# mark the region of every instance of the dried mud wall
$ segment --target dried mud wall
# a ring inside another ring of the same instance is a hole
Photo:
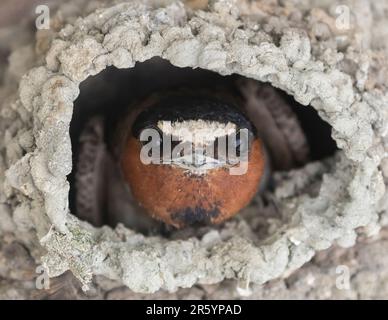
[[[15,44],[7,67],[2,71],[0,131],[0,236],[5,244],[8,238],[18,242],[28,253],[32,264],[42,264],[52,278],[70,271],[87,291],[94,277],[97,287],[109,279],[138,293],[151,293],[162,289],[171,292],[196,285],[211,285],[232,279],[244,284],[262,285],[273,279],[286,277],[312,259],[317,252],[334,246],[351,247],[356,243],[357,236],[374,236],[387,222],[388,196],[386,190],[388,171],[388,99],[387,78],[388,34],[384,31],[388,23],[388,6],[385,1],[340,1],[350,10],[349,22],[336,15],[338,6],[335,1],[242,1],[212,0],[207,8],[199,1],[185,3],[172,1],[108,1],[104,2],[68,1],[52,13],[52,29],[37,32],[34,38]],[[221,230],[209,230],[204,236],[178,240],[168,240],[163,237],[147,237],[123,226],[96,228],[72,215],[68,205],[69,183],[66,176],[72,171],[72,154],[69,130],[74,102],[80,92],[79,85],[89,77],[98,74],[108,67],[133,68],[135,64],[157,56],[167,60],[176,66],[207,69],[223,75],[236,74],[269,83],[291,95],[306,108],[315,108],[321,117],[331,125],[333,136],[340,150],[335,156],[290,172],[276,174],[277,185],[272,196],[282,215],[271,219],[257,217],[260,207],[251,206],[242,218],[229,221]],[[318,188],[316,195],[308,191]]]

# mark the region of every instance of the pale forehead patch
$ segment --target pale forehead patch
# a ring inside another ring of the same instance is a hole
[[[179,122],[164,121],[164,120],[158,122],[157,125],[160,130],[164,133],[172,136],[176,139],[183,142],[191,142],[195,144],[203,144],[216,141],[214,139],[221,137],[229,135],[236,132],[237,128],[236,124],[230,122],[224,123],[199,119],[197,120],[190,120]]]

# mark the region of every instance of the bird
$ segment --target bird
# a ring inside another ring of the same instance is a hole
[[[218,224],[232,217],[249,203],[258,190],[265,166],[264,148],[251,123],[239,108],[229,99],[223,99],[222,95],[209,92],[194,92],[187,90],[182,90],[165,93],[146,102],[144,109],[136,118],[124,138],[125,142],[120,157],[120,166],[125,180],[128,184],[136,200],[152,217],[177,228],[198,224]],[[156,157],[151,161],[142,161],[141,156],[142,151],[147,145],[139,138],[147,129],[151,134],[156,132],[154,141],[149,141],[147,150],[154,146]]]
[[[139,229],[149,229],[158,222],[173,228],[180,229],[190,226],[220,224],[232,218],[248,205],[259,191],[267,184],[270,171],[275,168],[289,168],[308,157],[307,142],[295,116],[284,102],[273,94],[273,89],[250,80],[241,80],[232,86],[216,86],[209,88],[179,87],[152,93],[130,103],[114,122],[114,127],[110,134],[104,132],[107,125],[105,117],[97,116],[90,120],[81,135],[76,178],[78,216],[101,226],[110,220],[114,223],[120,222]],[[291,138],[299,143],[295,146],[287,140]]]

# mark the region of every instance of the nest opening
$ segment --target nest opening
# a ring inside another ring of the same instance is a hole
[[[134,101],[156,92],[182,87],[193,89],[207,87],[214,87],[215,84],[228,87],[228,90],[235,90],[230,84],[244,77],[237,75],[223,76],[209,70],[175,67],[166,60],[159,58],[153,58],[145,62],[137,63],[135,67],[130,69],[117,69],[113,67],[109,67],[95,76],[90,77],[81,83],[79,96],[74,103],[74,110],[70,128],[73,154],[73,171],[68,177],[70,184],[69,202],[71,211],[82,220],[86,220],[96,226],[109,225],[114,228],[119,222],[137,231],[148,235],[156,233],[167,238],[186,237],[206,233],[210,228],[201,226],[192,226],[183,232],[167,227],[163,224],[155,230],[126,222],[117,217],[113,218],[109,216],[109,207],[105,201],[100,201],[95,197],[109,197],[104,191],[99,193],[95,189],[91,189],[93,193],[86,201],[95,201],[95,206],[99,206],[108,213],[97,220],[88,216],[79,215],[77,203],[79,195],[75,176],[79,173],[80,137],[89,120],[96,116],[104,118],[104,132],[103,137],[104,143],[108,144],[108,138],[112,133],[119,120]],[[313,108],[302,106],[290,96],[280,90],[272,88],[283,102],[287,104],[301,128],[309,147],[308,160],[295,163],[294,167],[285,169],[277,168],[276,163],[272,167],[272,172],[293,170],[300,168],[313,161],[318,161],[333,155],[337,149],[335,141],[331,137],[331,126],[320,118],[318,114]],[[276,182],[270,175],[267,187],[269,194],[274,190]],[[260,200],[264,206],[269,206],[268,194],[260,192]],[[217,229],[222,228],[222,224],[212,227]],[[140,209],[135,205],[135,211]],[[92,157],[87,161],[93,161]],[[253,202],[257,201],[256,197]]]

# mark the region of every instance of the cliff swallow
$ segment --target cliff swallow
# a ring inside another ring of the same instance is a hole
[[[265,161],[263,145],[251,123],[237,106],[210,93],[176,92],[166,94],[147,104],[146,108],[139,113],[125,139],[126,141],[121,154],[120,163],[123,175],[135,198],[151,216],[175,227],[182,227],[198,223],[220,223],[231,217],[248,204],[257,191],[264,171]],[[153,140],[142,141],[141,136],[148,130],[150,138],[155,133]],[[153,150],[156,154],[156,158],[149,153]]]
[[[81,133],[76,179],[77,192],[76,201],[78,216],[98,225],[121,222],[138,229],[149,230],[154,221],[161,221],[169,225],[179,228],[195,224],[218,224],[232,217],[248,204],[265,182],[269,172],[272,168],[284,170],[306,161],[308,154],[307,142],[296,118],[287,104],[272,88],[250,80],[242,80],[232,86],[214,89],[180,89],[153,94],[130,105],[115,123],[112,135],[103,131],[107,126],[106,119],[99,117],[92,118]],[[147,215],[137,214],[143,210]]]

